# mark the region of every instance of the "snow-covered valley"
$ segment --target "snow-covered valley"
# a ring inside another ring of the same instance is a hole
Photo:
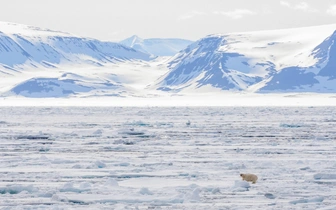
[[[336,120],[336,109],[332,107],[221,107],[140,108],[82,107],[0,107],[0,148],[1,152],[0,169],[1,178],[0,187],[0,207],[6,209],[205,209],[336,209],[336,176],[335,172],[336,144],[335,124]],[[259,178],[256,184],[242,182],[239,173],[256,173]]]
[[[70,97],[77,98],[101,96],[130,97],[134,96],[141,97],[151,96],[151,94],[158,94],[158,92],[146,87],[169,70],[163,64],[168,58],[162,57],[149,61],[137,60],[109,63],[99,67],[90,65],[84,65],[80,64],[74,65],[61,65],[57,68],[27,68],[23,71],[11,72],[11,75],[3,75],[4,80],[0,84],[0,92],[4,97],[13,96],[23,96],[29,98],[63,98]]]

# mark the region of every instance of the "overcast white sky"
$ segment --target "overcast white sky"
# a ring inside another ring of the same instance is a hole
[[[0,21],[20,23],[73,33],[77,35],[91,37],[104,40],[119,41],[135,34],[144,38],[182,38],[196,40],[208,34],[233,32],[297,27],[336,23],[336,0],[216,0],[28,0],[1,0],[0,11]]]

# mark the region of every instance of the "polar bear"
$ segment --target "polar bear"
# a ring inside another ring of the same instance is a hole
[[[258,178],[255,174],[241,174],[239,175],[243,178],[241,179],[244,180],[248,182],[253,182],[251,183],[255,184]]]

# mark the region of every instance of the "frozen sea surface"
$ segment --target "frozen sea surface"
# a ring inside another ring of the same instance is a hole
[[[272,107],[255,107],[189,108],[185,107],[159,108],[152,107],[144,108],[75,108],[63,108],[0,107],[0,209],[238,209],[336,209],[336,107],[302,107],[298,108]],[[242,182],[239,173],[255,173],[259,178],[256,184]]]

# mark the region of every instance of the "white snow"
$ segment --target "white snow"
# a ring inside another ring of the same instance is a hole
[[[314,107],[310,106],[292,107],[271,106],[255,107],[122,107],[5,107],[1,106],[0,111],[0,178],[0,207],[6,209],[197,209],[333,209],[336,205],[335,192],[336,168],[335,135],[336,109],[332,107]],[[241,180],[240,173],[246,171],[256,174],[259,178],[255,185]],[[127,135],[120,130],[144,130],[145,135]],[[185,125],[189,120],[191,125]]]
[[[233,191],[238,192],[248,191],[250,187],[250,184],[248,182],[244,181],[235,181],[233,188]]]
[[[317,92],[322,93],[335,92],[335,80],[331,70],[328,76],[320,77],[319,73],[328,71],[324,67],[329,67],[333,65],[331,59],[334,53],[332,46],[336,24],[301,28],[277,30],[226,34],[217,34],[204,37],[172,57],[169,64],[170,72],[166,74],[157,81],[157,88],[167,91],[183,93],[188,89],[194,89],[194,92],[199,92],[198,87],[209,85],[225,90],[242,90],[248,92]]]
[[[26,67],[24,71],[20,72],[11,72],[11,75],[2,75],[2,77],[6,79],[0,84],[0,94],[2,93],[6,96],[15,95],[9,91],[13,88],[28,81],[35,80],[37,84],[42,83],[47,80],[57,84],[57,86],[49,86],[41,84],[41,88],[45,88],[45,91],[32,92],[28,91],[23,92],[20,94],[29,97],[42,97],[46,96],[53,97],[68,97],[62,90],[67,89],[71,90],[75,93],[74,95],[83,97],[92,96],[149,96],[158,94],[160,92],[145,88],[155,81],[160,76],[168,71],[167,67],[162,65],[168,58],[159,58],[150,62],[142,61],[127,61],[107,64],[103,67],[98,67],[83,65],[76,65],[72,64],[62,65],[58,68],[51,69],[43,67],[37,69]]]
[[[251,209],[336,209],[335,191],[336,187],[336,134],[335,130],[336,114],[336,97],[335,93],[325,94],[301,93],[266,94],[221,91],[209,85],[199,88],[195,83],[189,82],[183,93],[156,91],[155,80],[167,74],[169,57],[160,57],[152,61],[132,60],[116,60],[99,65],[97,54],[84,54],[76,44],[70,43],[76,54],[69,55],[73,62],[54,62],[54,67],[36,66],[34,62],[8,68],[0,66],[1,81],[0,88],[0,208],[7,209]],[[256,61],[273,61],[277,68],[312,65],[317,61],[309,56],[312,50],[334,31],[336,24],[311,28],[242,33],[225,35],[229,43],[220,49],[227,52],[239,52],[252,58],[231,57],[228,61],[229,69],[249,73],[246,65],[253,66],[254,73],[262,75],[264,70]],[[74,35],[28,26],[0,22],[1,33],[15,40],[20,39],[16,35],[27,37],[34,43],[48,42],[50,37],[70,37]],[[39,87],[43,83],[44,90],[35,93],[32,88],[20,95],[13,94],[13,88],[27,83],[27,81],[37,81],[29,84]],[[240,171],[246,171],[256,174],[259,178],[255,185],[241,180]],[[325,86],[334,87],[334,81],[321,77],[316,78],[322,83],[305,89],[314,91]],[[231,76],[243,87],[248,79],[237,73]],[[50,88],[54,94],[52,98],[26,98],[21,95],[39,97],[47,95]],[[64,98],[67,88],[76,91],[73,95]],[[200,80],[204,75],[203,71],[200,75],[184,74]],[[32,54],[43,61],[35,47]],[[58,49],[69,50],[68,45],[63,43]],[[184,78],[173,78],[182,83]],[[257,90],[257,85],[249,89]],[[2,59],[11,59],[11,55]]]
[[[29,26],[11,23],[0,22],[0,30],[4,36],[5,45],[16,46],[3,56],[1,62],[9,62],[8,65],[0,65],[0,74],[3,79],[0,85],[0,96],[13,96],[17,94],[27,97],[88,97],[107,96],[141,98],[149,98],[158,97],[157,101],[166,96],[181,95],[195,95],[199,93],[226,93],[219,88],[215,89],[207,85],[200,87],[197,81],[205,77],[206,71],[195,66],[192,72],[186,71],[174,76],[175,83],[174,90],[166,92],[157,90],[159,82],[169,73],[169,62],[175,59],[179,54],[172,58],[166,57],[160,57],[151,61],[135,60],[130,58],[144,58],[145,54],[136,52],[129,49],[121,49],[120,45],[114,43],[100,42],[94,39],[84,38],[61,32]],[[232,83],[248,92],[254,92],[264,86],[267,79],[253,85],[254,77],[249,77],[255,75],[264,76],[269,73],[266,69],[270,67],[270,62],[274,62],[276,70],[289,66],[311,66],[317,62],[311,55],[313,49],[335,31],[336,25],[324,25],[304,28],[216,35],[211,35],[221,37],[227,41],[223,46],[216,50],[231,53],[238,53],[243,56],[229,56],[225,65],[231,72],[222,74]],[[318,84],[302,86],[295,91],[300,92],[305,91],[312,92],[333,92],[336,88],[334,80],[324,77],[317,76]],[[193,62],[198,56],[192,57],[185,60],[182,54],[181,62],[186,63]],[[29,89],[30,85],[42,87],[35,92]],[[30,56],[22,55],[20,46],[24,48]],[[15,92],[10,90],[21,85],[22,91]],[[6,36],[11,37],[12,42],[8,43]],[[42,81],[48,80],[53,85],[49,85]],[[99,47],[98,51],[91,46]],[[192,53],[198,48],[192,48]],[[177,63],[170,65],[171,69]],[[118,57],[112,60],[113,55]],[[195,43],[190,46],[198,45]],[[101,53],[105,54],[102,58]],[[308,71],[317,71],[313,69]],[[206,75],[210,77],[215,75]]]
[[[38,27],[27,25],[20,24],[16,23],[4,22],[0,21],[0,30],[1,32],[9,35],[18,34],[25,36],[33,36],[31,37],[37,36],[41,37],[56,36],[54,35],[65,37],[70,36],[74,36],[74,35],[69,33],[57,31],[55,31],[47,29],[43,29]]]
[[[220,106],[247,106],[245,107],[261,106],[336,106],[336,94],[330,94],[298,93],[269,94],[237,93],[224,92],[212,87],[205,87],[205,89],[200,89],[198,94],[191,91],[186,94],[179,94],[165,95],[147,98],[148,97],[106,97],[72,98],[35,98],[13,97],[8,97],[0,98],[0,106],[63,106],[112,106],[116,107],[120,106],[133,107],[150,107],[161,106],[165,107],[176,106],[209,106],[213,107]],[[121,128],[121,132],[129,131],[129,127],[128,131]],[[212,95],[208,93],[212,91]],[[92,135],[93,132],[89,134]]]
[[[279,69],[291,66],[298,66],[305,67],[314,65],[317,61],[311,56],[312,50],[320,44],[336,30],[336,24],[331,24],[329,25],[325,25],[299,28],[275,30],[239,33],[225,34],[228,43],[221,48],[222,51],[231,52],[238,52],[252,59],[265,62],[270,61],[274,63],[277,69]]]
[[[190,40],[178,39],[157,38],[143,39],[135,35],[133,36],[128,38],[120,42],[119,43],[129,47],[131,47],[139,51],[144,52],[150,54],[154,56],[172,56],[174,55],[181,50],[182,50],[192,43]]]

